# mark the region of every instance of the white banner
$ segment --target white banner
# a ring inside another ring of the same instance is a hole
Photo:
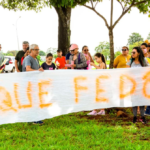
[[[103,108],[118,107],[130,107],[135,106],[150,105],[150,67],[144,68],[123,69],[101,70],[61,70],[38,72],[39,71],[22,73],[4,74],[0,74],[0,124],[12,123],[19,122],[26,122],[42,120],[53,117],[74,112],[97,109]]]

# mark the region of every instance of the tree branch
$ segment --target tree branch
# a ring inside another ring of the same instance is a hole
[[[138,2],[134,4],[134,6],[147,2],[147,0],[143,0],[145,1]]]
[[[94,7],[94,9],[95,9],[98,3],[97,1]]]
[[[90,0],[92,7],[93,8],[94,8],[93,3],[93,2],[94,1]]]
[[[110,27],[112,27],[113,21],[113,0],[111,0],[111,9],[110,22]]]
[[[135,0],[133,0],[132,4],[124,11],[122,13],[118,19],[117,19],[112,28],[112,30],[121,19],[131,8],[132,6],[133,8]]]
[[[120,4],[122,8],[122,9],[124,13],[124,8],[122,4],[119,0],[117,0]]]
[[[107,28],[109,29],[110,28],[107,22],[107,21],[104,16],[99,13],[93,8],[89,6],[85,5],[82,6],[86,6],[84,7],[88,8],[92,10],[99,16],[103,19],[105,23]]]

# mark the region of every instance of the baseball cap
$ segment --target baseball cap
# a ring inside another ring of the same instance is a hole
[[[79,47],[78,46],[77,44],[72,44],[70,48],[70,50],[73,50]]]

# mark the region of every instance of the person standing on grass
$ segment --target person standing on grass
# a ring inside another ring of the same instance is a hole
[[[45,70],[55,70],[56,66],[55,65],[52,61],[53,59],[53,55],[50,53],[48,53],[46,57],[46,62],[45,62],[40,66]]]
[[[44,71],[42,67],[41,69],[38,61],[36,57],[38,56],[39,52],[39,46],[36,44],[32,44],[30,47],[30,54],[28,56],[24,58],[22,67],[22,71],[24,72],[35,71],[39,70],[40,71]],[[40,125],[44,123],[41,121],[36,121],[32,123],[35,124],[40,124]]]
[[[128,47],[124,46],[122,48],[122,54],[116,57],[114,61],[114,68],[126,68],[126,64],[131,57],[129,54],[129,50]]]
[[[23,50],[19,51],[16,56],[15,59],[15,67],[17,72],[22,72],[22,66],[21,61],[22,57],[24,57],[26,51],[29,46],[29,42],[25,41],[24,40],[22,47],[23,45]]]
[[[88,65],[87,69],[88,69],[92,68],[90,66],[90,62],[94,63],[94,62],[91,55],[87,46],[83,46],[82,51],[82,52],[85,56],[87,61],[87,65]]]
[[[96,65],[92,62],[91,61],[90,65],[95,67],[97,69],[107,69],[105,58],[103,55],[104,54],[98,53],[96,53],[94,57],[96,61],[99,65],[98,66]],[[98,113],[96,112],[98,111],[94,110],[91,112],[86,115],[95,115],[93,116],[98,115],[105,115],[105,109],[101,109]]]
[[[71,55],[69,59],[69,63],[71,66],[71,68],[76,69],[87,69],[87,62],[85,57],[83,53],[81,53],[78,51],[79,49],[77,44],[72,44],[70,48]]]
[[[132,51],[132,56],[130,62],[129,60],[127,64],[127,68],[143,67],[149,66],[148,65],[146,58],[144,56],[142,51],[140,47],[134,47]],[[146,124],[146,120],[144,116],[144,111],[145,107],[144,106],[140,106],[140,112],[141,116],[140,120],[141,122]],[[134,115],[133,119],[133,123],[136,123],[137,121],[137,112],[138,106],[134,106],[136,107],[133,107],[133,115]]]
[[[55,61],[55,63],[58,69],[65,69],[66,67],[65,68],[66,61],[64,56],[62,56],[62,50],[57,50],[57,57]]]

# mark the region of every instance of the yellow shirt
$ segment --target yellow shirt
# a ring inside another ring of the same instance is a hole
[[[116,66],[116,68],[126,68],[126,65],[128,61],[131,57],[129,54],[127,57],[126,57],[121,54],[122,55],[117,56],[114,61],[114,66]]]
[[[148,57],[146,58],[149,64],[150,64],[150,57]]]

